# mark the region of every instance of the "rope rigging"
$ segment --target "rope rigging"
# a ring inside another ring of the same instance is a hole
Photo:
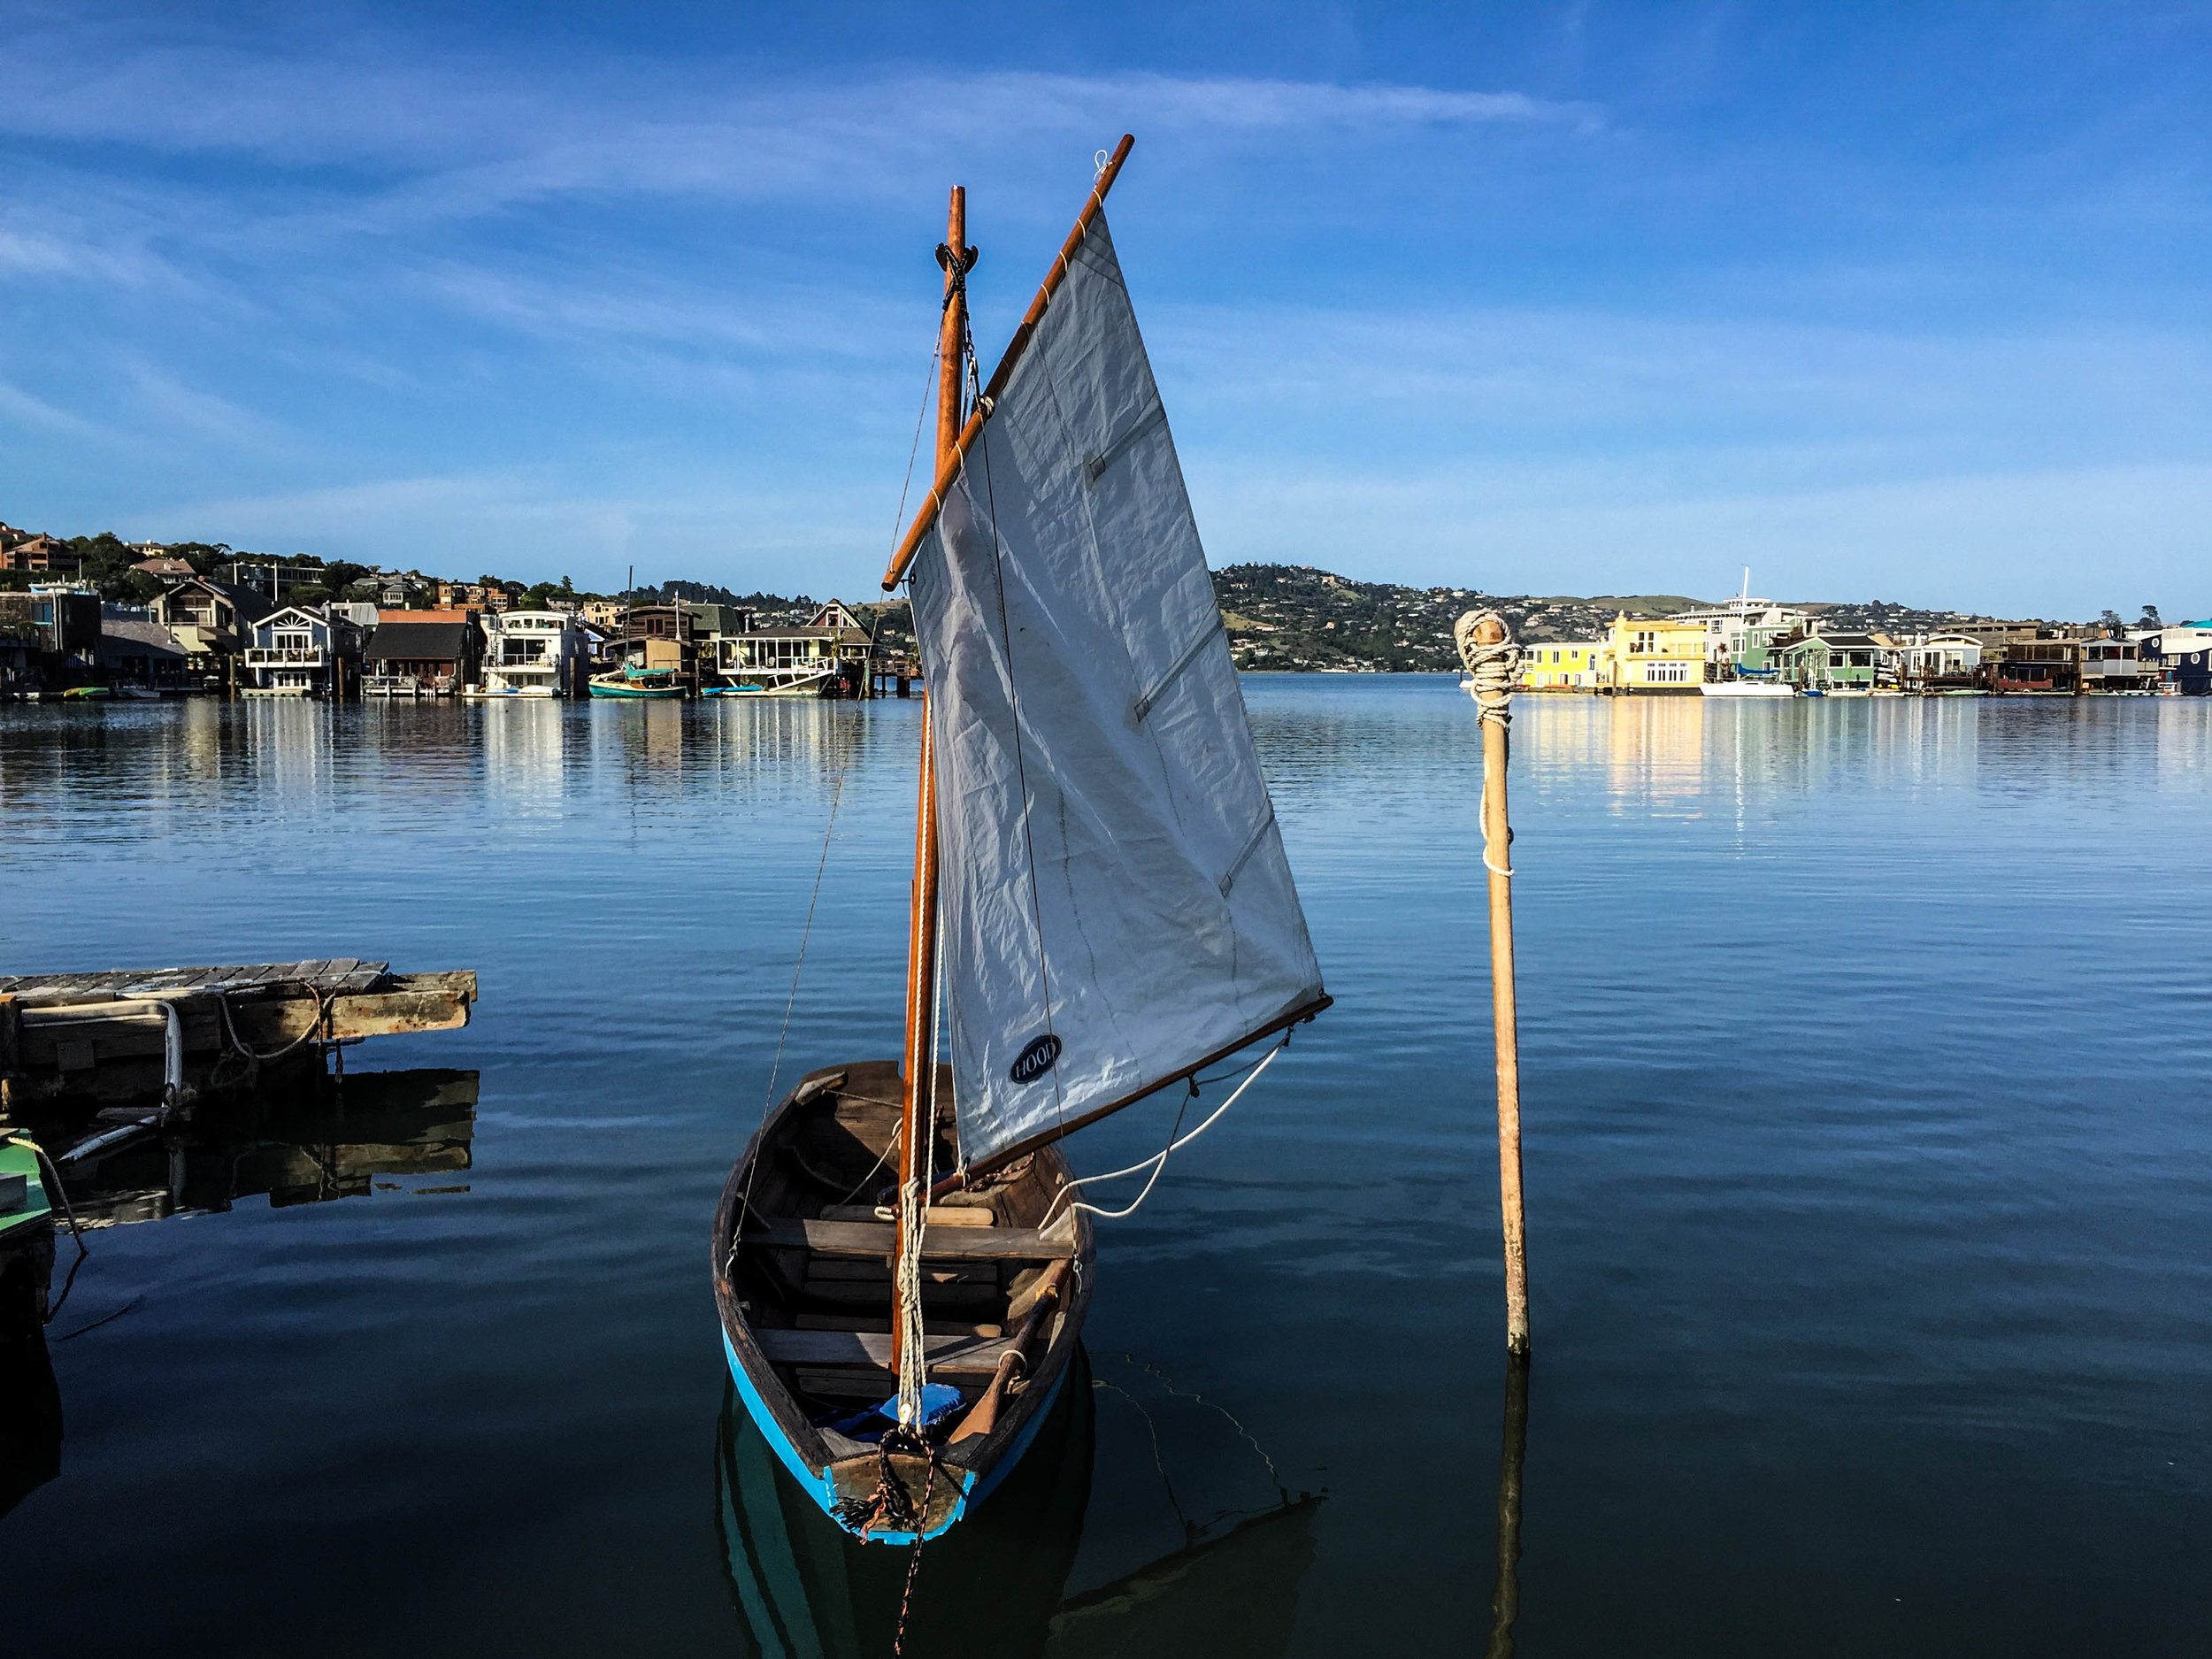
[[[1198,1095],[1197,1079],[1192,1079],[1192,1087],[1171,1131],[1170,1142],[1160,1152],[1127,1168],[1071,1181],[1062,1190],[1039,1225],[1041,1230],[1057,1217],[1061,1199],[1069,1200],[1069,1211],[1080,1210],[1106,1219],[1124,1218],[1141,1205],[1164,1171],[1171,1155],[1197,1139],[1232,1107],[1289,1043],[1290,1033],[1286,1030],[1273,1048],[1248,1071],[1235,1090],[1202,1123],[1186,1135],[1177,1135],[1188,1100]],[[1095,1182],[1125,1177],[1150,1168],[1152,1173],[1135,1201],[1121,1210],[1108,1210],[1071,1198],[1076,1188]]]

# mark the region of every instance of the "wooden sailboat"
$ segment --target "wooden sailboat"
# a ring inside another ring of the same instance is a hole
[[[908,585],[925,677],[903,1061],[856,1061],[812,1071],[770,1114],[727,1180],[714,1223],[711,1261],[725,1344],[739,1397],[778,1456],[823,1509],[860,1537],[908,1544],[942,1532],[986,1495],[1027,1451],[1065,1380],[1095,1278],[1095,1240],[1059,1143],[1064,1137],[1316,1015],[1328,1005],[1256,751],[1174,449],[1102,209],[1133,141],[1122,139],[987,385],[969,374],[964,192],[954,189],[944,244],[937,461],[928,502],[900,543],[883,586]]]

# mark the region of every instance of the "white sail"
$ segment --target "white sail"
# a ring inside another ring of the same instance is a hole
[[[941,955],[963,1162],[973,1164],[1179,1075],[1322,999],[1320,976],[1257,758],[1178,460],[1102,213],[1095,219],[910,568],[910,584],[934,734],[941,845]]]

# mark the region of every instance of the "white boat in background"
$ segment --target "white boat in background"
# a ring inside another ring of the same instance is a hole
[[[807,669],[772,669],[765,671],[741,672],[742,675],[736,682],[703,687],[703,695],[722,697],[822,696],[834,680],[834,666]]]
[[[1775,680],[1740,678],[1723,681],[1709,681],[1701,687],[1701,695],[1709,697],[1753,698],[1791,698],[1797,695],[1795,687],[1786,682]]]

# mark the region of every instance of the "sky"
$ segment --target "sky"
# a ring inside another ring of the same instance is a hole
[[[1095,154],[1129,130],[1138,141],[1108,209],[1211,561],[1309,564],[1368,580],[1549,594],[1735,592],[1748,565],[1754,593],[2052,617],[2212,612],[2211,6],[1455,5],[774,7],[727,4],[122,7],[9,0],[0,32],[0,520],[66,535],[97,532],[613,589],[628,578],[871,597],[889,549],[932,363],[946,187],[968,187],[977,344],[994,362],[1089,189]]]

